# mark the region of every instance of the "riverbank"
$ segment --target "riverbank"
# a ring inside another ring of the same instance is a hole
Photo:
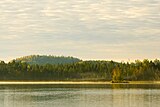
[[[95,85],[98,84],[96,85],[102,84],[100,85],[115,84],[160,84],[160,81],[130,81],[127,83],[113,83],[110,81],[101,81],[103,82],[99,81],[95,82],[97,81],[92,82],[94,81],[0,81],[0,85],[15,85],[13,84],[18,85],[28,85],[26,84],[30,85],[34,84],[32,85],[37,84],[49,84],[47,85],[52,84],[50,85],[54,84],[52,85],[57,84],[63,84],[61,85],[65,84],[63,85],[68,84],[75,85],[73,84],[78,85],[88,84],[93,85],[91,84]]]

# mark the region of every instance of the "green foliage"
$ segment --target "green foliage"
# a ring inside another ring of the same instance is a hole
[[[114,68],[112,74],[113,72],[112,78],[112,82],[121,82],[123,80],[122,73],[121,69],[118,67],[116,67]]]
[[[22,60],[16,61],[18,60],[13,60],[8,63],[3,62],[5,61],[0,61],[0,80],[37,80],[35,81],[42,80],[102,80],[106,80],[110,81],[110,80],[118,82],[120,81],[127,80],[160,80],[160,61],[156,59],[157,60],[152,61],[146,60],[142,61],[136,60],[135,63],[119,63],[111,61],[82,61],[78,60],[77,62],[67,63],[62,63],[58,64],[58,63],[55,64],[47,62],[46,64],[41,64],[43,63],[37,64],[38,63],[31,64],[26,61]]]

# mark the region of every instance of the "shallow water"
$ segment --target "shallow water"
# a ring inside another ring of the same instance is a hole
[[[160,85],[133,85],[125,84],[97,85],[75,85],[71,84],[73,85],[0,85],[0,107],[159,107],[160,103]]]

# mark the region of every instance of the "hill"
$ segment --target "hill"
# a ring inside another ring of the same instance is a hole
[[[49,55],[51,56],[41,55],[29,55],[31,56],[26,56],[18,58],[15,59],[16,62],[20,62],[19,61],[28,63],[29,64],[37,64],[41,65],[48,64],[69,64],[77,62],[80,62],[81,60],[77,58],[72,57],[68,56],[70,57],[58,56],[53,56]]]

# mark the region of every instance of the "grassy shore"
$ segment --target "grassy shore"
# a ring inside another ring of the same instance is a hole
[[[25,85],[30,84],[76,84],[74,85],[78,84],[76,85],[81,84],[79,85],[84,84],[98,84],[96,85],[100,84],[104,85],[103,84],[105,85],[110,84],[160,84],[160,81],[130,81],[127,83],[113,83],[110,81],[0,81],[0,85],[6,84],[7,86],[7,84],[10,85],[11,84],[12,85],[16,84],[14,85],[18,84],[21,85],[25,84],[23,85],[27,84]]]

